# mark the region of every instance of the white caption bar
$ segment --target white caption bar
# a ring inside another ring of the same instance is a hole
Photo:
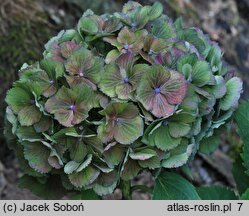
[[[0,215],[2,216],[6,215],[31,216],[38,216],[42,215],[51,216],[55,215],[66,216],[96,216],[100,215],[107,216],[148,216],[187,216],[211,216],[245,216],[249,215],[249,201],[103,201],[74,201],[64,200],[60,201],[28,200],[23,201],[19,200],[13,201],[8,201],[0,200]]]

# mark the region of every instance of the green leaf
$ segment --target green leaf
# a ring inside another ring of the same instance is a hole
[[[192,82],[196,85],[200,87],[206,84],[210,81],[212,73],[210,67],[208,63],[204,61],[198,61],[193,67],[192,78]]]
[[[50,155],[50,149],[46,146],[42,144],[44,143],[38,142],[29,142],[25,141],[21,143],[24,147],[24,155],[26,160],[28,160],[30,167],[31,167],[35,170],[41,173],[48,173],[52,168],[48,162],[48,159]]]
[[[99,126],[98,130],[98,134],[100,135],[102,142],[108,142],[114,140],[121,144],[130,144],[139,138],[143,133],[143,119],[139,115],[139,110],[134,104],[130,103],[123,103],[113,102],[108,105],[105,110],[101,111],[101,114],[106,116],[106,122]]]
[[[240,199],[243,200],[249,200],[249,187],[242,195]]]
[[[74,188],[74,187],[71,183],[69,179],[67,174],[62,174],[60,175],[61,179],[61,182],[64,188],[68,190],[73,190]]]
[[[125,27],[119,32],[118,37],[117,39],[119,43],[124,44],[128,44],[128,45],[132,44],[136,41],[136,37],[135,33],[131,31],[128,27]]]
[[[187,165],[183,165],[181,168],[181,170],[189,179],[193,180],[194,178],[191,170],[189,166],[190,165],[185,164]]]
[[[201,187],[197,188],[197,191],[202,200],[237,200],[238,198],[232,190],[223,186],[210,186],[208,187]]]
[[[153,193],[153,199],[156,200],[200,200],[200,198],[196,191],[195,187],[189,182],[178,174],[171,172],[163,172],[157,177],[156,182]]]
[[[66,71],[70,74],[66,77],[68,82],[71,87],[83,84],[88,86],[95,90],[96,90],[96,85],[100,80],[102,72],[103,67],[103,63],[102,59],[99,58],[94,56],[89,50],[83,47],[73,53],[69,58],[65,64]]]
[[[156,38],[149,34],[146,38],[143,50],[146,52],[144,53],[143,54],[143,58],[148,61],[151,62],[149,61],[155,62],[151,58],[150,60],[150,55],[146,53],[153,53],[153,57],[155,54],[159,54],[155,56],[161,56],[160,52],[161,53],[165,51],[168,45],[167,41],[163,39],[159,38]]]
[[[185,55],[179,58],[179,60],[177,62],[177,70],[181,72],[183,72],[183,68],[185,64],[187,64],[193,67],[196,63],[198,61],[198,57],[193,53],[187,55]]]
[[[160,168],[161,164],[159,156],[154,156],[146,160],[142,161],[138,161],[138,164],[143,168],[153,169]]]
[[[111,17],[104,21],[103,26],[101,26],[103,31],[106,33],[108,34],[102,34],[103,35],[107,35],[109,34],[107,33],[112,33],[118,31],[122,26],[122,24],[120,20],[114,16],[112,17]],[[97,18],[100,18],[100,22],[99,22],[100,24],[102,20],[103,22],[103,17],[101,21],[101,18],[100,17]]]
[[[146,6],[144,7],[139,7],[135,9],[137,10],[132,11],[130,15],[131,19],[129,20],[131,21],[130,24],[131,26],[134,22],[135,24],[134,28],[140,29],[144,28],[144,27],[149,20],[149,17],[150,7],[146,7]]]
[[[176,27],[177,31],[179,31],[183,29],[183,24],[184,26],[182,17],[179,17],[175,20],[174,25]]]
[[[94,166],[98,168],[101,172],[105,173],[109,173],[113,171],[115,169],[113,168],[109,168],[111,167],[107,166],[107,164],[98,163],[94,163]]]
[[[81,164],[80,165],[77,169],[76,172],[80,172],[84,169],[89,166],[92,160],[92,155],[91,154],[87,155],[87,156],[84,162]]]
[[[116,49],[112,49],[114,50],[109,51],[107,55],[106,54],[105,63],[108,64],[109,64],[113,62],[117,59],[120,54],[118,50]]]
[[[180,35],[179,33],[178,35],[181,40],[184,40],[188,42],[195,47],[198,51],[198,52],[202,53],[204,51],[205,47],[206,47],[204,42],[199,36],[197,32],[194,28],[189,28],[187,29],[182,30],[184,31],[179,31]]]
[[[36,106],[32,105],[31,106],[27,106],[22,109],[18,114],[18,119],[21,125],[24,126],[30,126],[36,123],[38,123],[41,118],[42,114]]]
[[[84,187],[91,184],[92,183],[96,180],[100,173],[101,172],[92,166],[88,166],[87,168],[82,170],[81,172],[69,174],[69,179],[70,181],[75,187],[80,188]]]
[[[121,162],[123,158],[124,152],[125,149],[121,146],[115,143],[111,144],[108,144],[110,145],[106,147],[104,153],[103,153],[105,160],[109,167],[113,168]]]
[[[21,125],[26,126],[30,126],[39,121],[41,117],[41,114],[38,107],[36,107],[35,100],[39,95],[39,87],[34,83],[29,82],[25,84],[20,82],[16,82],[13,88],[7,92],[6,101],[11,108],[15,114],[18,114],[18,119]]]
[[[233,174],[234,179],[236,183],[237,189],[240,195],[241,195],[245,192],[248,187],[249,189],[249,176],[247,175],[246,174],[246,170],[244,166],[243,167],[243,162],[241,158],[242,157],[238,157],[233,164],[232,172]]]
[[[55,149],[52,149],[50,155],[48,159],[49,164],[54,168],[57,169],[61,169],[64,165],[64,164],[59,154],[57,153]]]
[[[106,187],[97,183],[94,185],[93,189],[95,193],[96,193],[100,196],[101,196],[113,193],[113,192],[115,189],[117,185],[117,181],[118,183],[117,179],[116,181],[114,181],[112,185],[108,186],[106,186]]]
[[[73,161],[69,161],[64,167],[64,172],[67,174],[71,174],[72,173],[79,167],[80,163]]]
[[[163,11],[163,7],[161,3],[159,2],[155,2],[152,6],[150,10],[149,15],[150,20],[153,20],[157,18],[161,15]]]
[[[105,66],[105,70],[100,83],[100,88],[104,93],[110,97],[114,97],[116,96],[115,87],[122,82],[122,78],[121,74],[117,65],[113,64],[109,64]]]
[[[238,101],[242,92],[242,82],[238,77],[234,77],[227,81],[226,85],[227,91],[225,95],[220,101],[220,108],[225,111],[230,109],[230,108],[234,109],[237,108],[238,104]]]
[[[169,132],[172,137],[177,138],[182,137],[187,135],[191,129],[191,126],[189,124],[174,122],[176,123],[173,122],[169,123]]]
[[[18,122],[17,118],[9,106],[8,108],[7,106],[6,111],[6,118],[9,123],[11,123],[12,127],[11,132],[12,130],[12,134],[16,134],[17,126],[18,126]]]
[[[77,133],[75,129],[76,128],[70,127],[72,128],[64,128],[53,134],[52,139],[56,140],[62,137],[63,137],[68,133]]]
[[[130,158],[132,158],[134,160],[141,160],[143,161],[151,158],[156,155],[156,152],[154,150],[150,149],[144,149],[142,150],[137,152],[133,152],[129,154]]]
[[[238,126],[238,132],[240,136],[244,143],[242,155],[242,159],[244,163],[244,165],[246,169],[246,174],[249,175],[249,156],[248,158],[249,152],[249,138],[248,140],[249,134],[248,126],[249,124],[249,111],[248,113],[249,107],[249,101],[246,101],[241,104],[235,114],[235,119]]]
[[[107,173],[101,173],[98,178],[97,183],[97,184],[101,185],[105,187],[109,187],[109,186],[113,185],[114,181],[115,183],[119,177],[118,172],[115,170],[112,171]]]
[[[66,127],[71,127],[76,124],[78,124],[84,120],[88,117],[88,111],[91,109],[92,105],[92,101],[93,93],[91,89],[87,86],[83,85],[84,86],[78,86],[71,89],[64,87],[60,88],[58,92],[52,97],[48,99],[45,105],[46,111],[52,114],[54,114],[54,118],[59,121],[59,123],[65,126]]]
[[[174,38],[175,34],[174,28],[173,27],[171,23],[167,20],[163,18],[159,18],[154,21],[152,29],[152,33],[155,37],[160,38],[167,40],[167,39]]]
[[[225,95],[227,90],[226,87],[225,81],[223,77],[221,76],[215,76],[216,84],[212,86],[209,86],[208,89],[205,85],[204,90],[205,90],[211,94],[211,93],[216,97],[214,98],[219,99],[221,98]]]
[[[192,80],[192,70],[193,70],[191,65],[189,64],[184,64],[182,68],[182,73],[184,74],[186,79],[188,80]]]
[[[55,94],[57,90],[56,76],[55,71],[53,71],[54,73],[49,74],[49,73],[42,70],[34,73],[32,75],[28,80],[31,80],[37,84],[41,90],[43,96],[48,97],[49,97]]]
[[[21,188],[24,188],[29,190],[36,195],[43,199],[52,200],[56,200],[60,199],[67,194],[67,192],[63,187],[61,184],[61,180],[60,180],[59,176],[53,175],[55,176],[51,176],[43,183],[35,178],[27,175],[25,175],[21,177],[18,182],[18,186]]]
[[[148,125],[144,132],[143,136],[141,141],[146,144],[148,145],[149,135],[151,135],[153,131],[154,131],[159,127],[161,126],[162,122],[160,119],[153,121],[153,118],[152,120],[151,118],[152,123]]]
[[[97,23],[95,20],[85,17],[82,17],[79,21],[78,25],[78,29],[81,31],[91,34],[95,34],[99,31]]]
[[[200,97],[195,93],[195,86],[194,88],[193,84],[189,84],[188,87],[188,89],[185,97],[181,104],[179,106],[179,110],[183,109],[183,112],[187,112],[188,113],[196,116],[198,111],[198,106],[200,101]]]
[[[17,132],[16,130],[16,134],[20,141],[28,141],[32,142],[33,141],[42,140],[42,135],[36,132],[33,127],[18,127]]]
[[[45,58],[47,59],[43,59],[40,63],[40,67],[45,71],[46,71],[49,76],[49,77],[53,78],[53,77],[57,79],[58,78],[63,76],[64,74],[64,65],[61,63],[57,61],[52,59],[53,58]]]
[[[133,1],[129,1],[123,5],[122,12],[123,13],[127,14],[128,13],[131,11],[132,11],[142,6],[141,5],[141,4],[137,2]]]
[[[40,121],[35,124],[34,123],[34,128],[37,133],[41,133],[46,131],[49,130],[50,126],[51,128],[52,123],[52,119],[51,119],[47,116],[42,116],[40,120]]]
[[[100,200],[100,198],[93,190],[87,189],[89,190],[84,190],[79,193],[72,196],[71,198],[74,200]]]
[[[199,104],[199,112],[201,116],[206,115],[207,115],[212,111],[214,106],[216,102],[215,98],[213,97],[209,98],[211,99],[203,98],[202,98],[201,102]]]
[[[205,154],[210,154],[214,152],[217,148],[220,142],[220,141],[219,137],[214,136],[210,136],[212,137],[204,138],[205,139],[201,140],[200,145],[200,151]]]
[[[174,148],[180,144],[181,140],[180,138],[174,138],[170,135],[168,126],[161,125],[161,126],[152,132],[150,136],[149,134],[148,140],[148,144],[152,146],[156,146],[160,149],[166,151]]]
[[[168,70],[161,65],[153,65],[142,77],[137,89],[137,98],[142,104],[147,111],[149,111],[158,118],[166,117],[172,114],[175,110],[175,106],[181,103],[184,97],[187,90],[187,83],[183,75],[175,71]]]
[[[45,175],[38,172],[34,170],[34,169],[30,167],[28,161],[25,159],[23,151],[23,146],[19,144],[17,146],[16,142],[15,145],[14,150],[16,155],[18,159],[18,162],[22,171],[26,174],[33,177],[42,177]]]
[[[133,56],[128,53],[119,56],[117,60],[118,64],[110,64],[106,65],[104,74],[103,75],[101,81],[99,85],[100,89],[107,95],[111,97],[117,97],[120,99],[126,100],[129,99],[131,93],[135,88],[137,84],[140,80],[142,75],[146,70],[149,66],[145,64],[138,64],[133,67],[134,59],[133,61]]]
[[[190,156],[193,151],[194,145],[189,145],[186,150],[186,152],[180,154],[176,154],[170,155],[166,160],[165,158],[162,162],[162,167],[167,168],[176,168],[181,166],[187,163],[188,160]]]
[[[68,146],[70,154],[70,158],[75,161],[79,163],[81,163],[84,158],[87,154],[87,146],[80,140],[76,138],[72,138],[70,142],[69,141]]]
[[[134,160],[128,159],[129,160],[125,163],[124,168],[123,172],[122,170],[121,178],[126,181],[130,180],[137,176],[139,172],[141,169],[141,168],[138,163],[138,162]]]
[[[21,89],[21,85],[18,85],[8,91],[7,94],[6,99],[5,99],[8,105],[10,106],[14,113],[16,113],[16,114],[24,107],[28,105],[32,105],[30,104],[32,97],[32,95],[26,90],[22,88]]]

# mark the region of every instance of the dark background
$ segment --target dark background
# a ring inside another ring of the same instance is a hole
[[[38,199],[26,190],[22,190],[17,187],[17,180],[22,174],[19,168],[18,163],[14,155],[7,147],[6,141],[3,135],[4,123],[5,104],[4,100],[6,92],[17,78],[18,69],[26,62],[31,63],[41,58],[44,44],[61,29],[74,28],[78,20],[86,9],[90,8],[97,14],[119,11],[126,1],[120,0],[6,0],[0,0],[0,110],[0,199]],[[243,79],[244,85],[243,99],[249,98],[249,0],[160,0],[164,7],[164,12],[174,19],[179,16],[183,16],[186,27],[196,26],[202,28],[204,32],[209,34],[211,38],[219,43],[224,53],[224,61],[228,64],[228,68]],[[231,175],[231,164],[238,153],[242,144],[236,132],[236,127],[234,124],[231,129],[225,134],[221,136],[221,141],[218,150],[210,156],[199,154],[191,164],[191,168],[194,178],[193,183],[198,186],[201,185],[220,184],[234,187],[234,181]],[[135,179],[136,183],[142,182],[149,185],[154,184],[151,176],[147,173],[143,173]],[[135,193],[133,199],[148,199],[150,195],[142,193]],[[105,197],[105,199],[120,199],[120,193],[118,190],[112,195]],[[144,0],[138,1],[142,4],[152,4],[154,0]]]

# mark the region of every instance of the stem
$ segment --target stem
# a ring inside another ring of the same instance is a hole
[[[131,182],[129,181],[125,181],[121,180],[120,185],[122,192],[122,199],[125,200],[131,200],[132,198],[131,186]]]
[[[153,188],[149,187],[148,187],[145,185],[136,185],[132,187],[131,190],[133,192],[137,190],[139,190],[150,193],[151,195],[153,192]]]

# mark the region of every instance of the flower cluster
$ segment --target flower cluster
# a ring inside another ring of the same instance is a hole
[[[79,190],[92,189],[99,195],[112,193],[122,179],[126,181],[132,179],[145,169],[153,171],[163,168],[177,168],[191,161],[202,143],[217,135],[219,131],[229,120],[238,102],[243,87],[240,79],[229,74],[222,60],[223,53],[217,45],[197,28],[184,28],[181,19],[172,22],[163,12],[162,4],[158,3],[144,7],[136,2],[127,2],[120,13],[96,15],[90,10],[84,13],[75,29],[62,31],[45,45],[44,58],[32,66],[25,64],[20,70],[20,78],[7,93],[6,101],[8,106],[5,114],[17,141],[12,146],[16,151],[25,174],[38,178],[43,182],[56,175],[67,190]]]

